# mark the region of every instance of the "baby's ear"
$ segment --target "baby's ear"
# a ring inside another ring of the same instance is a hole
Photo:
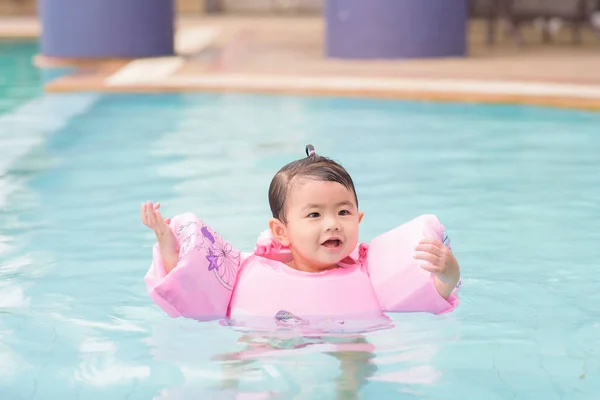
[[[281,244],[285,246],[289,246],[289,240],[287,237],[285,224],[280,220],[276,218],[271,218],[269,221],[269,226],[271,233]]]
[[[364,212],[363,211],[359,211],[358,213],[359,219],[359,223],[361,222],[364,216]]]

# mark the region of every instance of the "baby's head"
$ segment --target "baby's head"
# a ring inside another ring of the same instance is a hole
[[[290,247],[294,258],[292,266],[297,269],[315,272],[329,269],[348,256],[355,248],[358,241],[358,226],[364,214],[358,210],[358,200],[352,179],[346,170],[339,164],[329,159],[315,154],[313,146],[307,145],[307,157],[290,163],[279,170],[272,180],[269,189],[269,201],[273,217],[268,223],[273,235],[284,245]]]

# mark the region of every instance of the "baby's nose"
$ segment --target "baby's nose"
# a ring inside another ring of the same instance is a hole
[[[334,218],[331,218],[327,220],[326,225],[326,229],[329,230],[334,230],[339,231],[340,229],[340,225],[338,220]]]

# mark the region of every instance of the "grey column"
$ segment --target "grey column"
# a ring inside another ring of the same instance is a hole
[[[468,0],[325,0],[326,34],[326,54],[330,57],[352,59],[370,59],[381,58],[390,59],[465,56],[467,47]]]
[[[40,19],[42,24],[41,51],[44,56],[64,58],[132,58],[174,55],[174,0],[38,0]]]

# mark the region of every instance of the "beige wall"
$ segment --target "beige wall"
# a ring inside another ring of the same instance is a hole
[[[196,14],[200,14],[204,13],[204,0],[176,0],[176,8],[177,12],[184,14],[191,13]]]
[[[0,0],[0,15],[31,15],[36,13],[36,0]]]
[[[231,12],[237,13],[252,12],[274,12],[307,13],[319,13],[323,8],[324,0],[221,0],[225,10]]]
[[[220,0],[225,10],[232,13],[267,13],[287,11],[292,13],[299,12],[319,13],[322,9],[324,0]],[[36,11],[36,0],[0,0],[0,15],[35,15]],[[205,0],[175,0],[176,8],[177,13],[195,15],[204,14],[204,8]]]
[[[32,15],[36,13],[36,0],[0,0],[0,15]],[[177,12],[184,14],[200,14],[204,12],[204,0],[175,0]]]

